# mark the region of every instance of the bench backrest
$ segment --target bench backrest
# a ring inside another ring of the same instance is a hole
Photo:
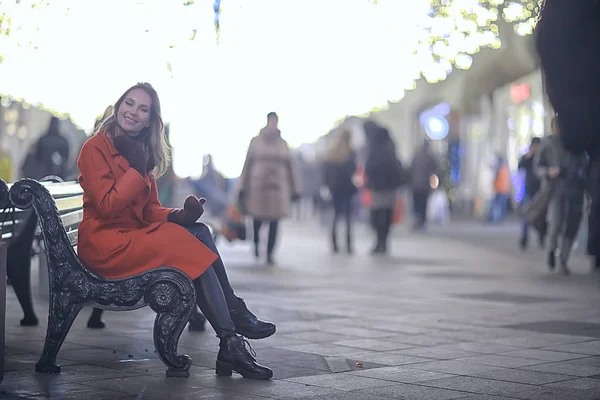
[[[83,202],[82,197],[83,191],[77,182],[62,182],[60,183],[48,182],[41,183],[47,188],[52,195],[61,216],[62,222],[72,246],[76,246],[77,240],[78,227],[83,217]],[[19,233],[26,219],[30,216],[33,211],[29,210],[24,211],[19,209],[4,209],[0,214],[0,221],[5,220],[0,229],[1,229],[2,239],[10,243]]]

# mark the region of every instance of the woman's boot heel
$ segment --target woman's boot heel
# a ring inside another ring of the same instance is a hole
[[[227,364],[217,360],[216,363],[216,374],[219,376],[232,376],[232,368]]]

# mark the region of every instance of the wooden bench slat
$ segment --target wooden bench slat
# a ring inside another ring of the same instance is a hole
[[[67,235],[71,246],[75,246],[77,245],[78,237],[78,230],[74,230],[67,232]]]
[[[59,211],[63,210],[74,210],[83,207],[83,200],[82,196],[78,196],[74,197],[67,197],[54,200]]]
[[[84,210],[80,209],[79,210],[73,211],[67,214],[62,215],[61,218],[64,226],[66,230],[69,230],[69,227],[76,225],[78,225],[81,221],[83,217],[83,211]]]

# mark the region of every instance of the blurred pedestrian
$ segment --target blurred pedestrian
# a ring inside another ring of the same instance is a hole
[[[552,128],[553,134],[547,137],[544,141],[538,156],[535,161],[535,169],[545,185],[552,185],[552,191],[548,210],[550,226],[547,263],[550,270],[554,270],[556,265],[555,254],[560,244],[560,267],[559,272],[563,275],[569,275],[568,263],[574,240],[577,235],[583,214],[584,196],[586,179],[585,174],[587,167],[587,158],[583,152],[576,154],[565,149],[559,138],[560,134],[559,120],[555,118],[552,122]]]
[[[544,2],[541,17],[536,28],[536,45],[540,59],[547,95],[560,120],[561,132],[560,140],[567,150],[575,152],[585,151],[589,154],[590,162],[588,187],[591,199],[588,234],[588,253],[594,258],[592,267],[594,272],[600,271],[600,138],[597,119],[600,114],[600,74],[594,73],[600,64],[600,48],[598,44],[600,40],[600,0],[579,1],[553,0]]]
[[[524,207],[531,202],[531,200],[539,190],[541,183],[539,178],[535,172],[534,165],[534,160],[540,149],[541,143],[541,139],[538,137],[533,137],[531,141],[529,149],[520,159],[518,165],[518,169],[524,171],[525,175],[525,195],[521,203],[521,207]],[[529,225],[525,218],[522,222],[521,236],[519,243],[522,250],[526,249],[528,245],[529,235]],[[539,232],[539,241],[540,247],[543,247],[545,238],[545,232]]]
[[[331,240],[332,250],[336,253],[339,251],[337,239],[337,223],[340,218],[345,219],[346,225],[346,249],[349,254],[353,253],[352,236],[352,228],[353,198],[357,191],[353,178],[356,171],[356,154],[351,142],[351,136],[349,131],[344,131],[333,140],[325,156],[323,167],[324,184],[327,187],[332,199],[334,209],[334,213],[332,223]]]
[[[427,209],[429,198],[432,192],[431,184],[431,177],[437,174],[439,166],[437,159],[434,155],[431,150],[430,142],[426,139],[422,147],[414,156],[410,169],[410,182],[412,191],[413,199],[414,230],[421,230],[425,228],[427,217]]]
[[[36,160],[39,165],[40,171],[43,177],[51,175],[65,179],[69,168],[69,143],[65,137],[60,133],[60,119],[52,116],[47,132],[38,140],[35,152]]]
[[[371,221],[376,234],[376,243],[371,254],[383,254],[388,252],[388,239],[393,219],[393,213],[398,197],[398,189],[408,181],[401,163],[396,154],[396,147],[390,135],[388,130],[371,121],[367,121],[364,126],[367,143],[367,151],[365,165],[366,186],[371,192]]]
[[[267,264],[274,264],[273,253],[276,245],[279,223],[281,219],[289,216],[291,211],[291,203],[299,198],[301,191],[301,184],[298,169],[287,142],[282,139],[280,130],[278,128],[278,117],[276,113],[272,112],[267,115],[267,124],[258,135],[251,140],[243,169],[239,182],[239,196],[245,214],[253,217],[254,245],[254,253],[256,258],[260,258],[260,229],[264,223],[269,223],[267,250]]]

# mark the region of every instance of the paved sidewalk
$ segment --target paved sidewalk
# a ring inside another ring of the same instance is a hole
[[[330,255],[326,232],[308,222],[298,224],[288,223],[283,226],[277,266],[269,267],[252,259],[249,244],[221,246],[234,286],[257,315],[278,323],[278,333],[270,339],[252,342],[260,360],[274,369],[275,379],[265,382],[216,377],[213,371],[218,342],[212,331],[183,334],[179,350],[192,355],[194,364],[189,379],[166,379],[164,369],[153,350],[151,330],[154,316],[150,310],[106,314],[107,328],[101,332],[84,328],[90,311],[85,309],[74,325],[59,355],[64,370],[60,376],[36,375],[33,370],[41,349],[46,327],[22,328],[18,323],[22,316],[13,292],[9,287],[7,331],[8,370],[4,383],[0,384],[0,399],[234,399],[422,399],[426,400],[475,399],[481,400],[520,399],[600,399],[600,286],[588,273],[584,258],[573,259],[573,276],[565,278],[548,273],[543,264],[533,263],[534,253],[496,251],[467,235],[459,224],[452,240],[440,232],[416,236],[397,231],[391,256],[369,256],[370,234],[364,227],[356,230],[356,255]],[[35,303],[40,316],[46,307],[41,299]]]

